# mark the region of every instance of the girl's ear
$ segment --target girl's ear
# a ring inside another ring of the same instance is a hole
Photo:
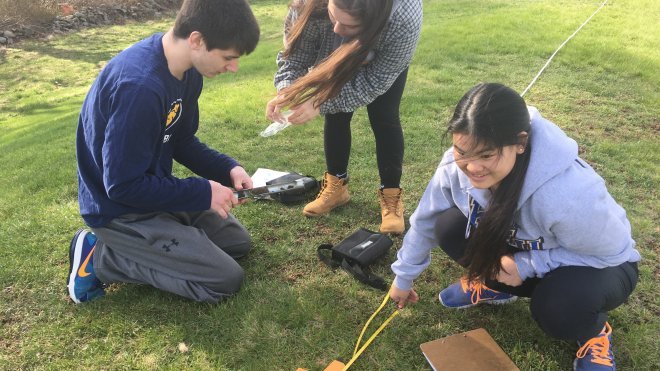
[[[527,132],[526,131],[522,131],[517,135],[518,137],[518,147],[517,152],[520,154],[524,153],[525,150],[527,146],[529,136]]]

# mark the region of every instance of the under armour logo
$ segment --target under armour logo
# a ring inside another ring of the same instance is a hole
[[[170,252],[172,247],[175,247],[179,245],[179,242],[175,239],[171,239],[171,243],[167,244],[163,244],[161,248],[165,250],[166,252]]]

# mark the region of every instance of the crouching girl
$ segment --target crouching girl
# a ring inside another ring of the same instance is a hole
[[[607,312],[621,305],[634,289],[638,276],[637,263],[641,258],[631,234],[630,224],[622,207],[618,205],[607,191],[604,181],[586,162],[578,158],[578,145],[554,124],[543,118],[535,108],[527,106],[521,96],[513,90],[500,84],[489,83],[476,85],[460,99],[447,129],[454,146],[446,151],[411,220],[411,225],[392,268],[396,277],[389,296],[401,306],[419,300],[412,283],[430,263],[430,250],[438,245],[455,261],[466,268],[466,275],[439,293],[440,303],[449,308],[465,308],[480,304],[506,304],[520,296],[529,297],[532,316],[544,332],[554,338],[577,341],[579,346],[574,366],[577,370],[614,369],[614,358],[610,344],[612,328],[607,322]]]

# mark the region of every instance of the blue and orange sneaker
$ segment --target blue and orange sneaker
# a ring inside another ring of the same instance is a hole
[[[90,231],[81,229],[76,232],[73,238],[70,247],[69,255],[70,263],[70,270],[67,285],[70,298],[76,303],[89,301],[104,295],[104,285],[97,277],[94,271],[93,264],[93,256],[96,246],[97,237]]]
[[[469,282],[466,277],[462,277],[459,282],[451,285],[440,292],[439,299],[442,305],[446,307],[458,309],[467,308],[483,303],[496,305],[509,303],[516,300],[518,296],[500,292],[490,289],[484,284],[480,282]]]
[[[590,339],[584,343],[578,342],[580,347],[576,354],[576,358],[573,364],[574,370],[581,371],[595,371],[616,370],[611,342],[612,338],[612,327],[606,322],[604,327],[599,335]]]

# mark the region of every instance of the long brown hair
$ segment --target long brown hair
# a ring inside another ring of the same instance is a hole
[[[278,92],[283,106],[295,106],[303,103],[314,98],[315,107],[339,94],[344,85],[354,77],[379,39],[381,32],[385,26],[391,12],[393,0],[332,0],[335,6],[359,21],[362,28],[359,34],[352,40],[343,44],[305,75],[299,78],[288,87]],[[298,11],[298,17],[292,25],[287,25],[288,33],[284,57],[289,56],[298,45],[303,30],[311,19],[316,18],[329,19],[327,9],[329,0],[294,0],[290,7]]]
[[[448,134],[457,133],[472,136],[475,146],[482,144],[500,151],[506,146],[520,144],[526,147],[523,153],[517,156],[513,169],[501,182],[494,192],[487,208],[481,218],[478,226],[469,238],[464,258],[467,263],[469,280],[478,280],[495,279],[501,268],[501,257],[507,254],[509,250],[508,240],[529,163],[531,150],[528,137],[523,144],[517,134],[530,131],[530,117],[525,102],[521,96],[512,89],[498,83],[482,83],[469,90],[459,102],[446,130]]]

